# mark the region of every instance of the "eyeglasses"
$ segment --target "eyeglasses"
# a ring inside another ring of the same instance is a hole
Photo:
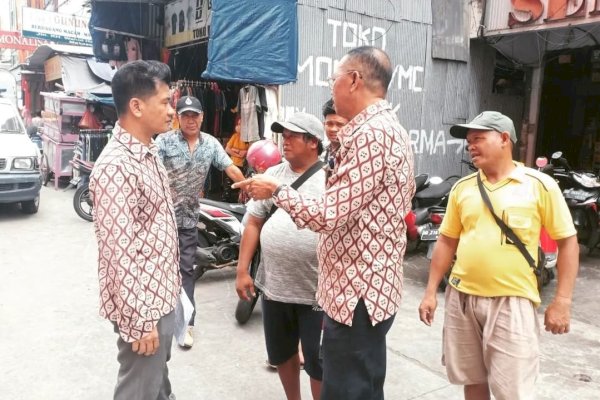
[[[363,78],[361,72],[357,70],[348,70],[350,71],[343,72],[341,73],[336,76],[335,75],[333,76],[328,77],[327,79],[330,89],[334,89],[333,88],[335,82],[340,76],[353,73],[358,73],[358,77],[361,79]]]

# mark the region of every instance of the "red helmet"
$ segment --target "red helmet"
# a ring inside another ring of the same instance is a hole
[[[248,165],[256,171],[262,173],[268,168],[278,164],[281,162],[281,154],[276,144],[269,140],[261,140],[252,144],[247,151],[246,158]]]

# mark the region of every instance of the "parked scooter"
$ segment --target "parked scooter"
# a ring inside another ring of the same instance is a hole
[[[550,163],[543,168],[543,171],[554,177],[557,181],[562,191],[568,206],[570,210],[577,233],[578,242],[586,246],[590,253],[595,248],[600,246],[600,179],[595,175],[591,173],[578,171],[573,171],[567,160],[563,156],[561,151],[552,154]]]
[[[415,243],[418,245],[419,235],[416,223],[415,204],[415,200],[413,196],[412,206],[411,209],[405,218],[405,222],[407,226],[407,241]],[[415,177],[415,194],[418,193],[424,189],[429,186],[429,174],[420,174]]]
[[[198,224],[198,242],[196,252],[196,265],[194,276],[197,281],[206,271],[237,265],[241,235],[243,230],[242,221],[246,208],[244,204],[235,204],[211,200],[203,198],[199,200],[201,209]]]
[[[426,243],[428,246],[427,258],[430,259],[435,244],[439,235],[439,228],[444,217],[449,193],[450,193],[453,184],[461,177],[454,175],[444,179],[437,177],[431,178],[427,187],[415,193],[413,200],[413,208],[415,216],[415,223],[417,230],[419,243]]]
[[[201,212],[198,225],[198,245],[196,251],[196,265],[194,275],[198,280],[206,271],[237,265],[241,236],[243,232],[243,219],[246,209],[244,204],[235,203],[235,204],[204,199],[200,199],[201,207]],[[260,295],[260,290],[255,287],[255,296],[250,301],[238,300],[235,313],[235,317],[239,324],[245,324],[249,319]],[[250,276],[255,279],[260,261],[260,252],[256,251],[250,266]]]
[[[89,192],[89,178],[94,164],[81,160],[76,154],[70,162],[73,170],[73,175],[70,181],[70,185],[77,188],[73,198],[73,207],[78,216],[87,221],[92,223],[92,214],[93,204]]]

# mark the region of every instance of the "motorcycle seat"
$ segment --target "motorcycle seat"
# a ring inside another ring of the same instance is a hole
[[[442,183],[435,185],[431,185],[421,191],[416,193],[414,197],[419,200],[430,199],[441,199],[447,195],[450,191],[452,187],[452,183],[447,181],[443,181]]]
[[[213,207],[220,208],[229,212],[237,216],[243,217],[246,211],[246,207],[244,204],[236,203],[231,203],[216,201],[204,198],[199,199],[200,204],[205,204]]]
[[[598,189],[600,186],[600,181],[597,176],[590,173],[577,172],[573,172],[572,175],[573,179],[581,186],[585,188],[592,189]]]

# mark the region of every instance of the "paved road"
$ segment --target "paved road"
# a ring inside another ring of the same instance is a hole
[[[95,243],[91,224],[77,218],[71,204],[74,191],[57,191],[44,187],[39,214],[32,216],[24,216],[14,207],[0,206],[0,319],[3,328],[0,337],[0,398],[18,400],[110,399],[116,377],[116,338],[107,322],[98,317]],[[196,300],[198,307],[196,346],[187,352],[175,347],[170,365],[173,386],[179,400],[198,399],[223,400],[278,400],[284,398],[277,376],[264,366],[265,355],[259,307],[247,325],[239,327],[232,316],[237,297],[234,292],[234,270],[210,271],[197,283]],[[394,400],[423,399],[458,399],[462,390],[447,383],[440,362],[441,332],[441,312],[431,329],[418,322],[416,310],[425,284],[427,269],[423,253],[408,255],[405,267],[405,288],[402,308],[388,337],[388,374],[386,384],[386,398]],[[574,302],[574,320],[571,334],[559,337],[542,333],[542,366],[538,389],[539,399],[600,399],[600,334],[599,309],[600,255],[584,257]],[[310,399],[307,380],[304,376],[304,399]],[[551,285],[545,291],[544,304],[553,289]]]

